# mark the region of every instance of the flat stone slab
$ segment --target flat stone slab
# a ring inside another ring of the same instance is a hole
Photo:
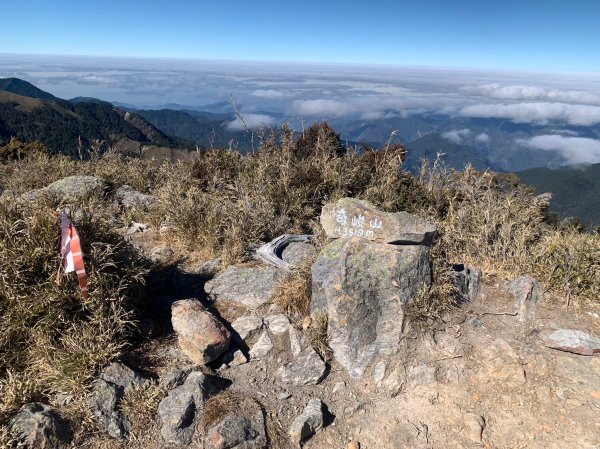
[[[205,291],[209,298],[214,301],[229,301],[238,303],[252,310],[256,309],[269,301],[279,283],[285,278],[285,271],[272,267],[245,267],[229,266],[212,279],[205,284]]]
[[[283,382],[299,386],[316,385],[325,377],[327,368],[325,363],[315,351],[311,348],[307,348],[300,353],[293,361],[283,366],[279,370]]]
[[[437,232],[437,228],[435,224],[426,221],[406,212],[389,213],[380,211],[371,202],[350,198],[343,198],[334,203],[329,203],[323,207],[320,219],[321,224],[327,236],[331,238],[347,238],[358,237],[383,243],[406,244],[430,244]]]
[[[550,348],[582,355],[589,356],[600,353],[600,339],[581,331],[565,329],[559,329],[543,338],[544,344]]]

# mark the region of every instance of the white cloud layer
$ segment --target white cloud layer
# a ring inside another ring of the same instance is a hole
[[[441,136],[446,139],[456,144],[460,144],[466,139],[470,138],[473,133],[470,129],[464,128],[465,129],[453,130],[442,133]]]
[[[318,99],[314,100],[297,100],[292,103],[292,112],[298,115],[326,117],[341,117],[349,115],[354,112],[353,106],[347,103],[326,99]]]
[[[498,99],[508,100],[523,101],[539,100],[553,102],[600,105],[600,97],[597,93],[580,90],[566,90],[537,86],[515,85],[507,85],[503,86],[497,83],[492,83],[476,86],[467,86],[462,89],[466,93]]]
[[[486,133],[480,133],[482,134],[478,134],[475,138],[476,141],[480,143],[488,143],[490,140],[490,136]]]
[[[270,116],[262,114],[243,114],[243,118],[246,125],[249,129],[254,129],[263,127],[267,127],[275,124],[275,119]],[[243,124],[239,118],[236,119],[228,123],[227,123],[226,127],[228,130],[237,131],[245,129]]]
[[[526,139],[518,139],[516,143],[529,148],[548,151],[557,151],[566,160],[568,164],[595,163],[600,162],[600,140],[589,138],[576,137],[557,135],[541,135]]]
[[[460,111],[462,115],[470,117],[495,118],[503,118],[522,123],[526,123],[547,124],[551,122],[566,123],[571,125],[584,126],[590,126],[600,123],[600,107],[588,105],[575,105],[560,103],[543,103],[538,103],[493,104],[480,104],[465,106]]]
[[[288,93],[283,91],[272,89],[258,89],[251,92],[251,95],[256,97],[268,99],[275,99],[284,98],[290,95]]]

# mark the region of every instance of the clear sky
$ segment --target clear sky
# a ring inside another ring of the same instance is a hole
[[[226,1],[138,0],[69,1],[65,0],[3,0],[0,33],[0,53],[23,54],[43,54],[243,60],[330,62],[555,71],[585,71],[600,72],[600,2],[592,0],[503,0],[452,0],[343,1],[231,0]]]

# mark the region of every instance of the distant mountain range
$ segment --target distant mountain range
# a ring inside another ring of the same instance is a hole
[[[92,97],[78,97],[67,100],[60,99],[19,78],[0,79],[0,146],[14,137],[27,142],[39,140],[56,153],[78,156],[80,145],[86,150],[95,141],[103,141],[106,147],[111,146],[130,154],[139,155],[150,148],[146,154],[170,154],[172,158],[186,155],[180,151],[214,147],[233,148],[243,153],[251,148],[250,133],[231,127],[235,116],[230,103],[222,102],[204,106],[205,111],[198,107],[169,104],[171,108],[139,110],[130,105],[112,103]],[[557,132],[552,126],[515,123],[507,120],[460,117],[423,113],[404,117],[392,116],[369,120],[335,119],[329,121],[348,146],[364,144],[380,149],[391,137],[393,143],[400,142],[407,148],[406,168],[414,172],[418,171],[423,158],[434,161],[441,152],[447,167],[461,170],[469,162],[474,168],[517,173],[522,181],[533,186],[540,192],[552,192],[551,208],[562,216],[577,216],[588,226],[600,224],[600,164],[576,168],[564,167],[565,159],[557,152],[527,148],[518,145],[519,140]],[[571,127],[560,132],[581,137],[600,138],[600,126]],[[271,116],[284,121],[289,117],[267,112]]]
[[[137,114],[117,108],[109,103],[95,99],[77,98],[72,101],[60,99],[39,89],[26,81],[14,78],[0,79],[0,144],[8,142],[12,136],[27,142],[38,140],[48,147],[52,152],[78,156],[80,144],[84,152],[96,141],[103,141],[108,146],[115,146],[130,152],[139,152],[142,145],[177,148],[186,146],[186,141],[167,135]],[[187,143],[190,148],[194,146]]]
[[[565,167],[555,170],[547,168],[536,168],[517,173],[521,181],[534,187],[539,193],[546,192],[551,192],[553,196],[550,205],[550,209],[562,217],[578,217],[588,229],[600,224],[600,163],[586,166],[578,167]]]

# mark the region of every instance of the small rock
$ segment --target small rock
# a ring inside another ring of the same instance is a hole
[[[143,233],[147,231],[148,229],[148,225],[143,223],[139,223],[132,221],[127,229],[126,234],[127,235],[129,235],[137,233]]]
[[[462,301],[467,302],[475,300],[480,295],[481,287],[482,271],[479,269],[466,266],[462,264],[454,265],[453,280]]]
[[[345,382],[344,381],[340,381],[338,382],[337,382],[332,390],[332,394],[336,394],[344,390],[346,386]]]
[[[150,382],[150,380],[142,376],[125,365],[119,362],[116,362],[109,365],[103,369],[100,375],[100,378],[108,382],[110,382],[122,388],[126,392]]]
[[[259,317],[255,316],[242,316],[234,321],[231,325],[235,331],[244,342],[252,339],[259,333],[262,328],[263,324],[263,319]]]
[[[465,435],[474,442],[479,443],[482,441],[482,435],[486,425],[484,418],[482,416],[472,413],[467,413],[463,418],[463,422],[465,430]]]
[[[124,185],[116,190],[116,196],[123,207],[127,209],[133,209],[150,210],[156,203],[156,197],[142,193],[133,189],[130,185]]]
[[[385,362],[381,361],[375,365],[374,374],[374,381],[377,383],[381,382],[384,378],[386,373],[386,370],[387,366]]]
[[[188,365],[181,368],[176,368],[170,371],[164,375],[160,377],[159,384],[168,390],[170,390],[179,386],[182,385],[189,374],[194,371],[197,371],[201,368],[197,365]]]
[[[522,276],[506,284],[506,287],[513,296],[515,300],[515,309],[518,319],[523,322],[528,322],[533,320],[535,315],[535,307],[538,301],[542,298],[543,294],[542,288],[538,281],[534,278],[526,275],[527,276]]]
[[[171,248],[164,246],[157,246],[152,249],[149,255],[149,259],[153,262],[157,264],[165,264],[169,262],[173,256],[174,252]]]
[[[172,325],[178,337],[178,342],[181,349],[194,363],[201,364],[206,364],[215,359],[228,349],[230,341],[230,333],[212,314],[205,310],[201,303],[194,299],[187,299],[174,302],[172,306]]]
[[[280,334],[288,331],[290,327],[290,322],[288,318],[285,314],[278,314],[276,315],[269,316],[265,318],[265,322],[268,328],[272,333],[276,334]]]
[[[271,340],[266,331],[262,333],[262,334],[257,341],[250,350],[250,356],[251,360],[259,360],[265,357],[269,354],[273,347]]]
[[[307,348],[300,353],[293,361],[281,367],[279,370],[283,382],[301,386],[312,385],[318,384],[326,376],[326,365],[321,359],[319,355],[311,348]]]
[[[348,443],[348,449],[360,449],[361,446],[359,442],[355,441],[352,441]]]
[[[62,419],[56,410],[48,405],[40,403],[32,403],[24,406],[21,409],[9,422],[9,427],[12,433],[16,434],[18,440],[31,448],[50,449],[57,449],[66,448],[70,442],[72,437],[71,431],[66,421]]]
[[[165,442],[174,444],[185,445],[189,445],[193,438],[198,421],[202,414],[205,398],[215,390],[210,384],[207,377],[199,371],[192,371],[187,377],[183,384],[169,391],[168,396],[163,399],[159,404],[158,409],[158,414],[161,425],[161,434]]]
[[[221,266],[221,259],[211,259],[204,262],[194,269],[192,271],[196,274],[200,276],[205,278],[209,278],[215,275],[219,270]]]
[[[544,337],[543,339],[546,346],[551,348],[586,356],[591,356],[597,353],[600,353],[600,339],[581,331],[565,329],[560,329]]]
[[[407,378],[407,384],[412,387],[423,385],[427,385],[436,382],[436,375],[437,371],[435,366],[431,366],[424,364],[420,364],[411,368],[410,369]]]
[[[312,322],[312,317],[308,316],[305,316],[302,322],[302,328],[303,330],[307,330],[310,326]]]
[[[292,397],[292,394],[288,392],[284,392],[282,393],[281,393],[277,396],[279,400],[284,400],[288,399]]]
[[[100,378],[94,381],[91,392],[86,401],[96,419],[97,419],[111,437],[121,439],[126,437],[130,429],[130,424],[126,418],[122,415],[119,408],[119,404],[123,397],[124,392],[123,388]]]
[[[303,335],[301,331],[293,326],[289,326],[289,330],[290,348],[293,355],[297,357],[306,346],[307,346]]]
[[[314,398],[309,401],[302,414],[293,420],[288,433],[293,444],[299,445],[309,437],[313,435],[323,427],[323,404],[319,398]]]
[[[247,449],[262,449],[267,447],[267,442],[264,412],[260,409],[252,419],[243,416],[233,415],[228,415],[220,422],[208,431],[204,446],[208,449],[228,449],[232,448]]]
[[[242,365],[248,363],[249,359],[248,358],[241,350],[237,349],[234,353],[232,362],[230,364],[231,367]]]

